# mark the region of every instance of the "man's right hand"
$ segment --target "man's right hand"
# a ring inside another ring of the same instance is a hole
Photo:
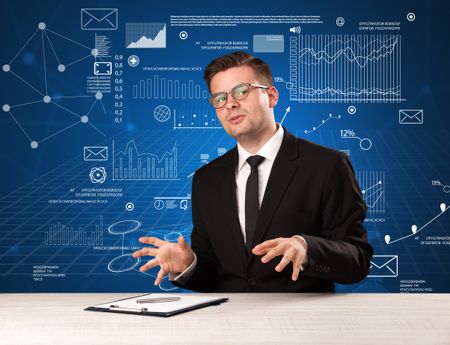
[[[136,258],[144,256],[152,256],[155,258],[150,260],[144,265],[140,267],[140,271],[143,272],[160,265],[160,269],[157,275],[154,285],[159,285],[159,284],[167,273],[171,273],[175,274],[183,272],[191,265],[194,260],[194,253],[189,244],[185,241],[183,236],[179,236],[178,243],[173,243],[161,240],[155,237],[142,237],[138,239],[140,243],[150,244],[156,247],[145,247],[133,253],[133,257]]]

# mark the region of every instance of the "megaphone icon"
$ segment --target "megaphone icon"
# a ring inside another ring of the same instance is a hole
[[[298,34],[301,32],[301,27],[299,26],[293,26],[295,27],[291,27],[289,30],[290,32]]]

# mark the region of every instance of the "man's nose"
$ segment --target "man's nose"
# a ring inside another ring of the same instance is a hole
[[[232,95],[229,95],[227,100],[226,107],[228,109],[233,109],[239,107],[239,102],[232,97]]]

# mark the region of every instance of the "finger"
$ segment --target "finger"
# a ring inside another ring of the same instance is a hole
[[[157,248],[143,248],[139,250],[134,252],[132,255],[134,258],[145,256],[156,256],[157,254]]]
[[[293,264],[293,271],[292,278],[295,282],[298,278],[298,277],[301,273],[301,267],[303,262],[305,262],[305,255],[298,251],[292,260]]]
[[[178,238],[178,244],[182,250],[186,250],[190,247],[189,246],[185,240],[183,235],[180,235]]]
[[[160,284],[163,279],[165,275],[165,271],[161,268],[158,273],[157,276],[157,277],[154,284],[156,286]]]
[[[278,256],[282,254],[277,247],[276,247],[267,252],[267,254],[262,257],[261,261],[262,263],[266,263],[272,260],[273,258]]]
[[[159,239],[155,237],[140,237],[139,240],[140,243],[144,243],[154,245],[159,247],[163,245],[168,242]]]
[[[139,270],[142,272],[144,272],[150,269],[159,265],[159,263],[157,259],[156,258],[151,260],[150,260],[145,264],[142,266],[141,266]]]
[[[291,261],[293,257],[293,251],[289,250],[283,256],[280,262],[276,267],[275,269],[277,272],[281,272]]]
[[[135,258],[141,257],[145,255],[143,251],[144,248],[142,248],[132,253],[132,256]]]
[[[301,265],[300,260],[294,260],[293,263],[293,268],[292,279],[293,281],[297,281],[298,278],[301,270]]]
[[[257,245],[253,248],[252,252],[256,255],[261,255],[267,253],[269,250],[278,245],[278,239],[271,239],[273,240],[268,240]]]

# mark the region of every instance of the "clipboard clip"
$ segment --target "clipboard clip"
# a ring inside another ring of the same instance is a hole
[[[139,312],[144,313],[148,311],[148,308],[143,307],[141,308],[129,308],[121,307],[117,305],[110,305],[109,308],[111,310],[127,311],[130,312]]]

